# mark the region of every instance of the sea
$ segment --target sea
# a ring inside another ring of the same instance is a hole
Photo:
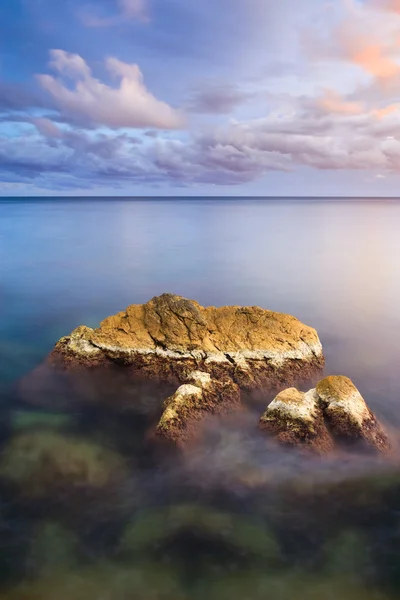
[[[19,397],[19,383],[42,363],[58,339],[82,324],[95,327],[107,316],[166,292],[182,295],[206,306],[239,305],[261,307],[293,315],[318,330],[326,358],[325,373],[350,376],[370,407],[395,438],[400,427],[400,200],[383,198],[64,198],[2,198],[0,207],[0,600],[179,600],[252,600],[321,599],[363,600],[400,598],[400,469],[396,462],[357,455],[317,459],[281,450],[252,434],[258,413],[248,417],[248,421],[211,431],[208,443],[188,456],[167,455],[150,450],[141,418],[96,406],[96,398],[90,398],[90,411],[66,405],[51,397],[31,405]]]

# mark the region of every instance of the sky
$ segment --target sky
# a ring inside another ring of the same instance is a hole
[[[65,195],[212,196],[400,196],[400,0],[162,0],[0,0],[0,196]]]

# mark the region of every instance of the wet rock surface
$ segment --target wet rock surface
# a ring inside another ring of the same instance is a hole
[[[241,410],[241,400],[239,387],[229,378],[223,378],[219,380],[214,379],[207,373],[196,371],[189,375],[187,382],[183,385],[169,398],[165,401],[163,407],[164,411],[157,428],[156,435],[165,440],[169,440],[181,446],[194,439],[197,435],[202,421],[213,415],[222,415]]]
[[[318,395],[314,389],[306,393],[301,392],[294,388],[290,388],[281,392],[272,402],[260,420],[260,429],[265,432],[270,433],[281,443],[289,445],[302,445],[322,454],[332,451],[334,444],[332,438],[325,424],[323,412],[319,402]]]
[[[97,330],[81,326],[57,343],[47,363],[66,369],[115,365],[128,366],[133,377],[178,384],[183,382],[192,371],[198,370],[209,373],[214,378],[228,376],[244,389],[253,390],[261,387],[275,391],[282,388],[284,384],[309,379],[324,365],[322,347],[316,331],[291,316],[254,307],[227,306],[218,308],[200,306],[197,302],[170,294],[163,294],[142,305],[131,305],[125,311],[104,320]]]
[[[391,454],[392,446],[387,434],[367,405],[360,393],[349,378],[342,376],[329,376],[318,383],[316,388],[304,393],[292,388],[283,391],[274,399],[260,419],[259,427],[262,431],[272,434],[278,442],[294,446],[307,447],[319,453],[326,453],[334,449],[335,445],[353,443],[375,452],[385,454]]]
[[[318,383],[316,390],[328,424],[334,436],[347,441],[362,441],[366,446],[379,452],[386,453],[390,452],[391,446],[387,435],[368,406],[358,390],[349,378],[341,376],[329,376]]]

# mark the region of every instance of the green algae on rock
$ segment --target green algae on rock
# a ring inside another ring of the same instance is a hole
[[[130,366],[133,375],[147,379],[163,381],[178,384],[183,382],[190,372],[198,370],[209,373],[212,377],[229,376],[244,389],[253,390],[260,387],[276,390],[282,387],[283,382],[289,383],[308,379],[321,369],[324,363],[322,347],[316,331],[300,322],[295,317],[254,307],[227,306],[218,308],[200,306],[197,302],[171,294],[163,294],[142,305],[131,305],[125,311],[104,320],[97,330],[81,326],[58,342],[49,359],[49,363],[67,368],[86,367],[115,364]]]
[[[188,596],[184,592],[179,582],[170,569],[163,568],[161,563],[142,565],[138,568],[133,566],[123,568],[111,562],[105,562],[95,567],[71,570],[27,581],[9,589],[3,590],[0,594],[0,600],[133,600],[188,600]]]
[[[32,539],[29,545],[29,550],[26,562],[26,566],[28,573],[34,576],[49,576],[56,573],[64,572],[69,569],[76,568],[79,566],[78,546],[79,542],[78,538],[76,534],[55,521],[47,520],[38,524],[35,531]]]
[[[114,492],[125,478],[126,473],[123,458],[109,449],[77,437],[44,430],[36,432],[22,433],[12,438],[5,447],[0,458],[0,479],[15,490],[19,499],[28,502],[40,502],[45,501],[66,503],[69,508],[71,499],[85,498],[92,492],[101,503],[101,495]]]
[[[315,388],[306,393],[300,392],[294,388],[284,390],[274,399],[260,419],[259,427],[263,431],[273,434],[276,440],[281,443],[308,447],[320,453],[326,453],[333,449],[335,444],[345,441],[352,441],[361,443],[369,449],[379,453],[387,454],[391,453],[391,443],[383,428],[370,410],[359,392],[349,378],[341,376],[329,376],[319,382]]]
[[[25,410],[12,411],[11,420],[11,427],[14,432],[19,432],[30,429],[34,430],[39,428],[42,429],[55,429],[59,430],[67,427],[73,425],[73,416],[60,413],[56,413],[39,411]]]
[[[121,540],[120,551],[122,557],[137,557],[146,556],[147,552],[156,552],[164,543],[167,548],[173,539],[185,533],[189,533],[196,538],[204,540],[204,544],[212,545],[218,542],[220,549],[225,548],[238,553],[242,560],[244,556],[252,557],[253,562],[258,558],[260,563],[266,568],[272,565],[279,565],[281,560],[279,545],[274,537],[266,526],[241,515],[216,510],[210,507],[192,504],[182,504],[160,509],[148,510],[138,514],[132,524],[128,525]]]
[[[229,377],[218,380],[214,379],[207,373],[196,371],[189,375],[185,384],[179,387],[177,391],[163,403],[164,412],[157,427],[156,433],[159,437],[173,442],[179,446],[184,445],[196,436],[199,423],[211,415],[219,415],[239,411],[241,407],[240,389]]]

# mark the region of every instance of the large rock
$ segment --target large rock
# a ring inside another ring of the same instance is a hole
[[[103,321],[97,330],[82,326],[58,342],[48,362],[68,368],[77,366],[92,367],[114,364],[129,366],[133,376],[177,384],[182,383],[192,371],[197,370],[208,373],[213,377],[229,376],[244,389],[253,390],[261,387],[274,391],[286,384],[309,379],[324,365],[322,347],[316,331],[291,316],[253,307],[232,306],[217,308],[200,306],[197,302],[169,294],[163,294],[142,305],[132,305],[122,312]]]
[[[211,415],[221,415],[241,410],[241,400],[239,387],[230,379],[215,380],[207,373],[197,371],[190,374],[185,384],[179,387],[173,395],[165,401],[163,407],[164,411],[157,428],[156,432],[159,437],[172,442],[178,446],[183,446],[197,435],[200,429],[199,425]]]
[[[322,454],[329,452],[333,449],[333,441],[326,427],[323,414],[316,391],[312,390],[306,393],[301,392],[294,388],[290,388],[283,391],[274,399],[260,420],[260,430],[273,434],[281,444],[296,446],[301,445]]]
[[[368,406],[358,390],[349,378],[341,376],[329,376],[318,383],[316,389],[325,417],[334,436],[347,441],[362,441],[365,445],[382,453],[387,453],[390,449],[391,445],[385,432]]]
[[[356,443],[378,453],[389,454],[391,450],[391,444],[386,433],[366,404],[361,395],[349,378],[340,376],[329,376],[318,383],[315,389],[303,393],[294,388],[284,390],[274,399],[260,419],[259,428],[272,435],[278,442],[303,447],[307,447],[320,453],[326,453],[332,450],[335,444],[340,445],[349,442]]]

